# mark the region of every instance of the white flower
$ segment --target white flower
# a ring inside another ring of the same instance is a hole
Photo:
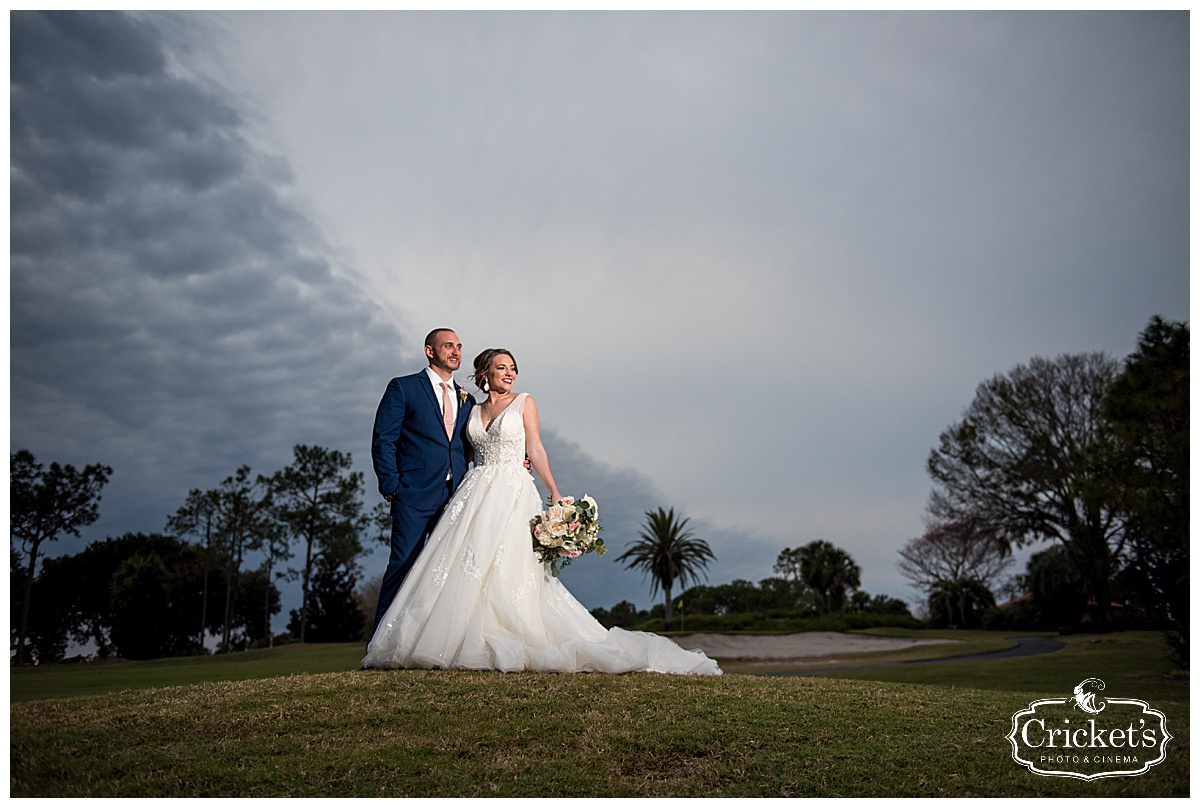
[[[586,495],[577,501],[572,497],[563,497],[557,502],[549,505],[546,510],[530,519],[533,548],[540,561],[549,564],[553,575],[557,576],[560,563],[563,567],[571,560],[587,552],[603,554],[606,548],[598,537],[600,529],[595,499]]]

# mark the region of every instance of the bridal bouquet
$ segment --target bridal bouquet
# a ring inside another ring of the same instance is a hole
[[[576,503],[574,497],[564,497],[530,520],[534,551],[543,563],[550,563],[552,576],[558,577],[560,567],[565,567],[570,561],[586,552],[594,552],[601,556],[606,550],[603,539],[598,536],[601,529],[596,502],[586,495]]]

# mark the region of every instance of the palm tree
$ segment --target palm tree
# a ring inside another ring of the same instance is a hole
[[[626,563],[626,567],[632,569],[640,568],[651,577],[651,595],[660,588],[664,591],[665,627],[670,630],[673,616],[672,590],[676,582],[686,586],[689,580],[699,584],[701,572],[715,556],[706,541],[696,538],[686,527],[688,518],[676,519],[673,508],[666,510],[661,509],[645,512],[646,523],[639,540],[633,543],[617,560]]]
[[[843,611],[847,592],[860,586],[861,569],[846,552],[825,540],[817,540],[799,548],[798,553],[801,579],[815,592],[822,611],[827,613]]]
[[[982,625],[981,616],[985,609],[995,606],[994,597],[986,585],[977,578],[968,577],[937,581],[930,589],[928,601],[931,623],[934,627],[967,628],[977,628]]]

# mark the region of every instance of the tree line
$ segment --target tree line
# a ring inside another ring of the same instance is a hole
[[[281,610],[279,582],[300,580],[301,606],[290,614],[289,634],[300,642],[353,640],[363,636],[359,562],[373,536],[384,539],[389,517],[383,504],[370,511],[363,504],[363,473],[351,471],[351,455],[317,446],[296,445],[291,464],[269,475],[255,475],[244,465],[211,490],[193,489],[158,534],[135,533],[91,543],[81,553],[38,561],[44,545],[96,521],[99,502],[113,469],[97,464],[80,469],[55,463],[44,469],[26,449],[11,454],[12,537],[19,547],[10,547],[11,613],[21,615],[10,630],[16,664],[62,660],[69,641],[95,644],[98,655],[137,659],[205,652],[207,637],[214,636],[220,652],[273,642],[270,619]]]
[[[1026,622],[1087,623],[1100,630],[1129,624],[1134,616],[1170,627],[1172,642],[1185,661],[1189,612],[1189,326],[1154,316],[1140,336],[1136,350],[1122,364],[1102,353],[1066,354],[1053,360],[1036,358],[980,385],[961,419],[942,432],[926,463],[933,485],[926,512],[926,531],[900,549],[899,569],[926,594],[930,616],[948,625],[981,626],[1016,548],[1052,541],[1052,547],[1032,557],[1026,572],[1009,587],[1022,596],[1016,608]]]
[[[715,558],[710,547],[687,527],[688,519],[675,516],[674,509],[647,511],[643,530],[618,561],[625,561],[627,567],[644,571],[651,580],[651,594],[662,591],[663,602],[643,611],[628,601],[621,601],[610,609],[599,607],[590,611],[606,627],[632,628],[661,618],[664,631],[677,627],[675,609],[691,614],[721,617],[757,613],[770,617],[829,615],[833,614],[880,615],[912,618],[905,602],[885,595],[872,596],[861,589],[861,569],[847,552],[824,540],[816,540],[795,549],[784,547],[772,568],[777,575],[755,583],[740,579],[714,586],[699,583],[709,562]],[[682,591],[677,600],[671,596],[675,583],[685,585],[690,581],[694,585]]]
[[[923,593],[930,624],[966,627],[1055,627],[1084,620],[1100,630],[1129,624],[1132,615],[1168,626],[1177,656],[1186,664],[1189,613],[1189,334],[1187,325],[1154,317],[1140,336],[1136,351],[1121,364],[1098,352],[1036,359],[981,384],[961,420],[943,431],[926,464],[934,485],[926,509],[926,530],[899,550],[899,568]],[[37,562],[44,545],[96,521],[101,492],[113,470],[97,463],[80,470],[52,462],[46,470],[24,449],[11,455],[11,531],[21,550],[11,549],[12,643],[16,662],[61,660],[69,639],[96,644],[99,653],[141,658],[202,651],[210,632],[223,652],[272,639],[269,618],[280,611],[278,581],[301,581],[302,605],[290,615],[289,633],[300,641],[350,641],[363,636],[363,614],[372,610],[370,584],[356,590],[365,538],[387,538],[388,515],[382,503],[369,513],[362,503],[363,474],[350,471],[351,455],[300,444],[290,465],[266,477],[242,467],[210,491],[192,490],[158,535],[132,534],[91,544],[80,554]],[[859,592],[860,570],[846,552],[821,539],[780,553],[771,578],[710,587],[699,582],[714,553],[671,508],[647,512],[643,531],[617,560],[646,574],[664,600],[647,614],[627,602],[592,612],[607,625],[632,625],[660,615],[671,630],[678,601],[691,613],[728,614],[756,611],[908,614],[901,600]],[[1003,581],[1015,548],[1050,541],[1054,546],[1033,556],[1024,575]],[[997,609],[995,593],[1019,594],[1009,609]]]

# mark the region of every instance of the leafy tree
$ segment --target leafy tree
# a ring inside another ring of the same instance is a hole
[[[764,579],[756,585],[743,579],[736,579],[728,583],[714,586],[698,585],[691,587],[682,593],[677,600],[683,600],[689,613],[718,615],[763,612],[771,610],[794,610],[805,607],[803,586],[783,578],[773,577]]]
[[[173,613],[179,604],[172,597],[177,590],[173,572],[156,552],[136,554],[125,559],[117,569],[111,583],[112,638],[122,657],[132,659],[149,659],[179,654],[194,646],[189,631],[181,634],[172,631]]]
[[[270,627],[270,617],[281,611],[280,591],[267,574],[265,568],[260,567],[240,574],[238,584],[237,609],[235,613],[234,625],[241,630],[231,640],[231,650],[240,650],[264,644],[273,644],[273,638]]]
[[[202,553],[200,548],[169,537],[146,537],[148,547],[123,560],[113,576],[110,599],[113,642],[123,657],[141,659],[185,654],[195,651],[190,620],[201,597]],[[214,615],[214,622],[228,634],[222,634],[222,651],[243,649],[266,636],[263,611],[278,613],[280,609],[279,592],[259,570],[232,577],[215,576],[215,592],[228,581],[238,588],[237,594],[225,601],[236,605],[229,618]]]
[[[39,604],[39,608],[31,613],[27,627],[26,646],[30,659],[39,665],[59,661],[65,656],[69,633],[70,607],[56,594],[63,588],[54,581],[57,559],[50,558],[43,561],[38,575],[33,584],[32,600]],[[15,549],[10,547],[10,614],[19,615],[27,584],[27,571]],[[10,645],[14,651],[17,644],[18,625],[14,622],[10,627]]]
[[[194,617],[201,600],[203,568],[202,550],[170,536],[132,533],[92,543],[77,555],[55,558],[38,579],[45,584],[53,580],[55,599],[70,606],[70,632],[76,641],[94,640],[102,657],[113,653],[129,659],[147,659],[195,652]],[[219,586],[219,578],[214,574],[214,583]]]
[[[982,626],[983,615],[986,610],[995,606],[995,600],[987,586],[977,579],[966,577],[936,582],[930,589],[928,603],[930,614],[930,625],[935,628],[949,627],[954,628],[977,628]]]
[[[626,563],[626,568],[639,569],[651,577],[651,595],[661,588],[664,594],[664,621],[668,631],[672,623],[673,612],[672,591],[676,583],[685,584],[690,580],[698,582],[701,572],[715,556],[706,541],[696,538],[687,527],[688,518],[676,519],[673,507],[668,511],[660,507],[655,511],[647,511],[645,526],[639,536],[617,560]]]
[[[1065,355],[1054,361],[1038,358],[980,385],[962,420],[941,433],[939,446],[930,453],[927,468],[935,484],[928,510],[941,521],[978,520],[1000,540],[1019,546],[1047,539],[1060,541],[1097,596],[1103,622],[1110,620],[1111,580],[1125,543],[1124,519],[1116,506],[1111,472],[1104,462],[1107,455],[1101,428],[1103,399],[1116,373],[1116,363],[1103,354]]]
[[[271,585],[260,586],[263,596],[262,607],[263,623],[261,636],[266,638],[269,646],[273,647],[274,636],[270,626],[270,617],[281,609],[278,604],[278,589],[272,584],[276,580],[295,580],[295,573],[289,570],[280,571],[276,569],[277,564],[292,557],[287,534],[276,521],[265,525],[256,547],[264,553],[264,560],[255,574],[260,576]]]
[[[803,572],[803,547],[789,548],[785,547],[779,554],[772,570],[780,575],[782,579],[791,583],[796,595],[794,608],[822,610],[817,594],[809,587]]]
[[[11,533],[28,555],[16,649],[16,665],[24,664],[27,660],[25,641],[30,616],[38,552],[44,542],[57,540],[63,534],[79,536],[79,528],[95,522],[99,515],[100,492],[112,473],[112,468],[97,464],[89,465],[79,472],[73,466],[54,463],[45,471],[28,450],[20,450],[10,456]]]
[[[1091,593],[1088,582],[1075,565],[1063,546],[1054,546],[1030,556],[1023,579],[1031,598],[1033,628],[1056,629],[1079,621],[1084,613]]]
[[[711,613],[717,614],[744,613],[758,610],[760,606],[760,592],[754,584],[744,579],[736,579],[728,583],[709,588],[711,593],[714,608]],[[698,605],[689,600],[691,610],[696,613],[708,610],[701,610]]]
[[[779,554],[773,566],[773,571],[785,579],[793,581],[801,586],[805,586],[801,568],[802,566],[801,549],[798,547],[794,549],[785,547]]]
[[[224,579],[221,560],[206,573],[203,549],[174,537],[133,533],[92,543],[76,555],[47,559],[35,584],[35,593],[61,611],[61,621],[51,624],[39,618],[33,624],[46,627],[43,637],[47,648],[71,638],[80,643],[93,642],[102,658],[114,654],[127,658],[143,659],[196,652],[194,621],[206,586],[219,599],[224,599]],[[243,646],[262,635],[265,578],[251,573],[241,575],[230,647]],[[274,614],[280,610],[278,588],[270,586],[269,607]],[[221,630],[223,615],[214,612],[204,630]]]
[[[847,592],[858,588],[860,584],[861,569],[846,552],[824,540],[816,540],[798,549],[795,554],[799,561],[799,573],[803,581],[815,595],[819,611],[827,614],[844,610]],[[791,551],[786,547],[780,558]]]
[[[241,609],[238,599],[242,589],[240,579],[246,554],[270,546],[270,556],[277,555],[279,527],[270,517],[270,503],[267,480],[260,476],[253,480],[249,466],[242,466],[216,488],[206,491],[193,490],[181,508],[168,521],[168,529],[183,535],[203,537],[205,563],[212,559],[215,550],[223,565],[224,577],[220,648],[224,651],[230,650],[237,615]],[[199,606],[202,617],[208,614],[207,589]]]
[[[881,594],[872,596],[862,591],[856,591],[851,596],[846,611],[850,613],[867,614],[877,614],[906,616],[912,616],[906,603],[900,599]]]
[[[678,600],[687,603],[687,612],[695,614],[717,614],[721,607],[716,587],[703,584],[699,584],[688,588],[679,594]]]
[[[297,618],[298,637],[301,643],[308,640],[308,627],[314,623],[313,576],[321,570],[326,576],[324,587],[333,587],[337,568],[343,568],[352,580],[354,564],[364,551],[360,538],[362,532],[370,528],[371,517],[364,515],[362,502],[363,478],[361,472],[351,472],[352,455],[315,446],[296,445],[293,463],[270,478],[273,515],[291,540],[300,542],[304,549],[302,567],[295,571],[302,579],[302,603]]]
[[[815,607],[815,601],[811,593],[802,581],[781,577],[771,577],[760,580],[758,586],[760,597],[760,609],[775,609],[788,610],[811,609]]]
[[[364,635],[364,622],[355,595],[356,577],[353,571],[339,565],[331,566],[321,563],[312,579],[311,599],[307,613],[307,625],[301,626],[302,610],[291,610],[288,628],[295,636],[304,637],[304,642],[348,642],[362,639]]]
[[[200,540],[203,552],[202,596],[198,622],[197,647],[203,649],[208,623],[209,580],[218,533],[219,493],[213,490],[207,491],[193,489],[188,495],[185,502],[167,522],[166,530],[175,536],[192,536]]]
[[[648,611],[639,609],[631,602],[624,600],[614,605],[611,610],[600,608],[591,610],[592,615],[603,625],[608,628],[615,627],[630,629],[649,619],[650,615]]]
[[[242,466],[230,477],[226,478],[216,490],[217,496],[219,534],[225,547],[225,600],[221,647],[225,651],[230,650],[231,636],[238,608],[236,599],[241,587],[241,569],[246,551],[259,549],[279,529],[270,519],[270,498],[266,479],[261,476],[251,481],[249,466]]]
[[[121,560],[137,550],[127,548],[123,539],[108,539],[101,542],[92,542],[78,554],[46,559],[34,587],[42,601],[58,604],[67,614],[59,638],[65,644],[67,636],[79,643],[94,643],[100,657],[105,658],[114,652],[110,632],[111,626],[110,587],[113,575]],[[120,554],[112,550],[119,545],[123,548]]]
[[[1190,477],[1189,348],[1190,338],[1188,326],[1155,317],[1140,336],[1137,351],[1128,357],[1123,369],[1110,386],[1102,406],[1115,443],[1115,468],[1120,488],[1120,507],[1128,519],[1129,557],[1120,577],[1127,591],[1151,614],[1174,619],[1185,626],[1189,618],[1189,493]]]

